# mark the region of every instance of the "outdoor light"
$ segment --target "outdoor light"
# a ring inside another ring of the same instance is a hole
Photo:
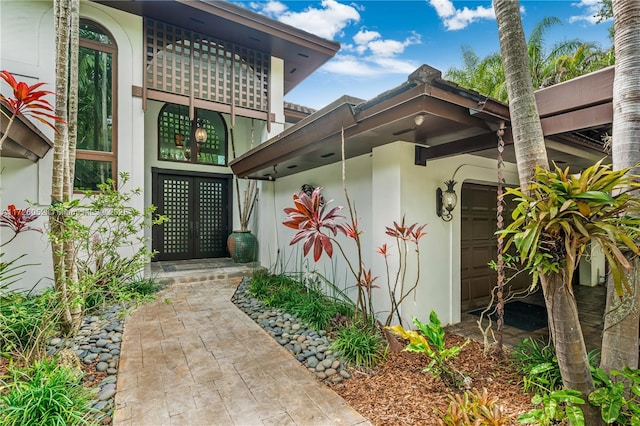
[[[436,211],[437,215],[447,222],[451,221],[453,217],[452,212],[456,206],[457,202],[457,196],[454,189],[454,185],[457,183],[453,180],[449,180],[444,182],[447,187],[444,193],[440,187],[437,188],[436,193]]]
[[[207,138],[207,134],[206,129],[204,129],[201,125],[200,121],[198,121],[194,136],[195,136],[195,139],[198,144],[198,145],[202,145],[206,142]]]
[[[424,123],[425,117],[425,115],[423,114],[419,114],[414,117],[414,122],[416,126],[420,126]]]

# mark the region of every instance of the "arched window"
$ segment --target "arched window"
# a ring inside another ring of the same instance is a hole
[[[78,190],[96,190],[98,185],[110,178],[117,180],[117,126],[116,103],[117,47],[112,36],[103,28],[97,24],[86,20],[81,20],[79,33],[78,88],[78,132],[75,171],[74,188]]]
[[[225,122],[222,116],[218,112],[195,108],[195,118],[192,122],[189,117],[189,107],[176,104],[166,104],[160,111],[158,123],[159,149],[158,156],[159,160],[185,162],[225,166],[227,159],[227,131]]]

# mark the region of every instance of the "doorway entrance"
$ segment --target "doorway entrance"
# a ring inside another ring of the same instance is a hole
[[[223,257],[228,257],[226,241],[230,232],[232,211],[231,175],[227,175],[157,169],[152,169],[153,203],[157,208],[157,213],[167,216],[169,221],[159,226],[154,226],[152,232],[152,249],[158,252],[153,260],[178,260]]]

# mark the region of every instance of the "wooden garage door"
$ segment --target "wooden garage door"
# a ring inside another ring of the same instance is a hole
[[[497,273],[487,265],[492,260],[497,260],[496,219],[496,207],[497,187],[465,183],[462,187],[461,194],[461,311],[463,312],[486,306],[492,289],[497,284]],[[529,283],[529,278],[527,274],[522,274],[519,278],[509,283],[513,289],[526,287]],[[507,206],[504,216],[506,223],[511,218],[511,209]]]

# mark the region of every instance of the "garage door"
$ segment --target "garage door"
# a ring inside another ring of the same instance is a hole
[[[496,209],[497,187],[465,183],[462,187],[461,194],[461,308],[462,312],[468,311],[486,306],[490,298],[491,291],[497,282],[497,273],[488,266],[490,260],[497,260],[496,217]],[[516,289],[525,288],[530,282],[529,274],[522,274],[518,279],[510,282],[511,288]],[[510,219],[511,209],[507,208],[504,214],[505,222]]]

